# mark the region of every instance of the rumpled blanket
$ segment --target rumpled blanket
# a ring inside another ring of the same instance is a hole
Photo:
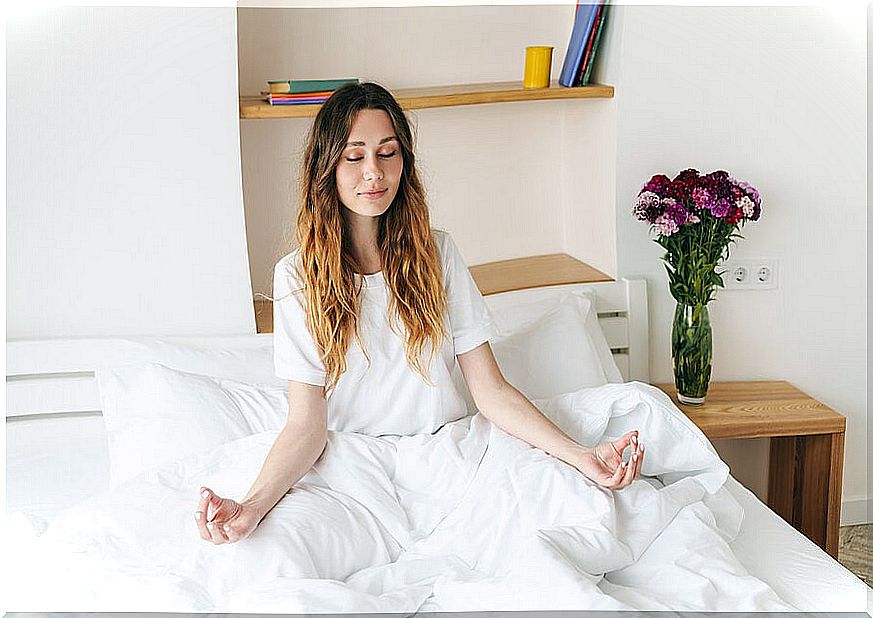
[[[706,438],[659,389],[637,382],[585,389],[533,403],[573,438],[587,447],[637,429],[646,452],[641,478],[619,492],[600,488],[572,467],[502,431],[478,413],[446,425],[432,435],[378,436],[330,431],[324,455],[265,518],[251,536],[238,543],[216,546],[200,540],[193,517],[200,485],[207,485],[219,494],[241,499],[256,477],[277,432],[252,435],[156,469],[61,513],[41,536],[21,534],[8,541],[7,608],[13,611],[115,611],[305,613],[592,609],[700,611],[793,611],[766,584],[750,575],[729,550],[744,513],[723,486],[729,471]]]

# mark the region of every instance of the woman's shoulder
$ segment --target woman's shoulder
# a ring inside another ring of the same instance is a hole
[[[443,263],[450,257],[454,244],[454,242],[449,232],[438,228],[431,228],[431,232],[438,252]]]
[[[274,269],[274,293],[280,291],[284,293],[298,291],[302,291],[302,281],[300,275],[300,250],[297,248],[292,251],[281,258],[276,262]]]

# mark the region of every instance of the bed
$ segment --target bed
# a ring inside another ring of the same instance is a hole
[[[556,597],[523,595],[493,578],[472,587],[468,573],[443,584],[439,594],[408,579],[411,572],[380,574],[378,581],[354,575],[369,597],[348,596],[332,582],[310,581],[305,593],[286,577],[284,593],[277,595],[275,586],[248,589],[231,601],[214,602],[215,596],[186,580],[167,584],[176,574],[171,570],[138,571],[125,563],[124,577],[110,574],[111,565],[98,572],[85,558],[90,552],[105,558],[105,543],[126,537],[84,536],[68,547],[59,548],[63,530],[76,537],[78,524],[96,530],[120,525],[107,515],[147,481],[153,489],[165,478],[180,478],[217,457],[253,456],[239,445],[260,441],[261,449],[281,416],[262,415],[263,409],[281,410],[282,382],[273,377],[270,334],[229,337],[67,339],[7,342],[7,433],[6,582],[14,582],[6,609],[13,611],[210,611],[305,613],[490,610],[497,609],[635,609],[776,610],[870,612],[871,589],[780,518],[728,474],[711,506],[714,513],[725,504],[725,519],[717,528],[740,565],[731,576],[741,584],[747,576],[749,596],[766,593],[755,588],[762,581],[785,605],[750,602],[739,587],[730,597],[710,598],[713,576],[702,582],[696,605],[686,603],[686,590],[634,588],[633,577],[602,577],[595,583],[598,596]],[[563,403],[584,399],[594,393],[644,391],[649,378],[646,294],[644,280],[625,280],[541,286],[486,295],[500,335],[491,345],[508,379],[545,409],[560,416]],[[170,415],[207,404],[220,407],[226,399],[228,420],[220,427],[207,429]],[[514,581],[515,588],[535,581],[540,557],[526,564]],[[568,375],[555,360],[554,347],[572,348],[570,357],[577,370]],[[136,389],[170,393],[174,399],[160,409]],[[143,442],[154,451],[156,467],[140,461]],[[652,475],[648,482],[658,490],[670,484],[669,475]],[[254,410],[243,422],[233,416],[240,409]],[[741,507],[742,517],[734,518],[733,504]],[[690,565],[671,565],[675,569],[696,570]],[[184,398],[198,384],[196,398]],[[148,561],[149,547],[137,547]],[[700,568],[688,578],[700,578]]]

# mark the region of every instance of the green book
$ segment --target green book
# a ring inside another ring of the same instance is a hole
[[[599,41],[605,25],[606,16],[608,11],[609,4],[605,3],[602,8],[600,19],[596,27],[595,37],[592,43],[591,56],[588,63],[581,80],[581,85],[586,86],[589,82],[594,62]]]
[[[336,90],[346,84],[351,83],[360,83],[360,80],[356,78],[349,78],[347,79],[330,79],[308,80],[272,80],[268,81],[269,90],[271,94],[292,94],[316,92]]]

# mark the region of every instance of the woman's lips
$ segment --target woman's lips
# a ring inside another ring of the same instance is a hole
[[[375,200],[380,198],[386,194],[387,188],[382,190],[370,192],[366,192],[360,193],[361,196],[367,199]]]

